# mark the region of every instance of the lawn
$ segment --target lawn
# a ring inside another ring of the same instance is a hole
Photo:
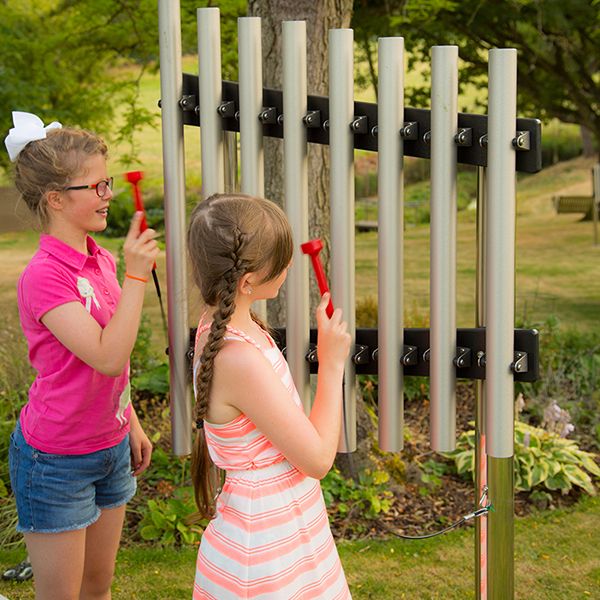
[[[408,541],[395,538],[377,541],[339,542],[338,547],[354,600],[463,600],[474,598],[473,553],[472,529],[451,532],[443,536],[424,541]],[[597,549],[597,536],[600,529],[600,499],[586,498],[572,508],[530,516],[517,521],[515,535],[515,597],[524,600],[556,600],[597,598],[600,587],[600,559]],[[121,548],[119,555],[113,593],[113,600],[173,600],[190,598],[194,572],[196,548],[177,549],[137,546]],[[0,582],[0,593],[12,600],[24,600],[33,598],[32,582],[20,584]],[[0,551],[0,565],[9,565],[21,560],[23,553]]]

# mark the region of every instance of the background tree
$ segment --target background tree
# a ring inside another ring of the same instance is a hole
[[[0,105],[5,108],[0,114],[0,130],[7,133],[12,124],[11,109],[37,113],[44,121],[58,120],[66,124],[93,129],[105,135],[113,142],[127,142],[131,146],[129,152],[121,156],[121,162],[127,164],[135,160],[134,131],[149,124],[158,127],[158,122],[138,102],[139,81],[145,69],[158,69],[158,20],[156,0],[6,0],[0,4],[0,74],[2,81],[0,88]],[[227,0],[219,3],[224,17],[222,24],[224,77],[236,77],[236,17],[246,13],[246,0]],[[210,0],[181,0],[183,52],[197,52],[196,7],[210,5]],[[8,166],[8,155],[0,152],[0,167]]]
[[[317,2],[310,0],[248,0],[248,14],[262,18],[263,78],[265,87],[282,89],[282,22],[286,20],[305,20],[307,33],[307,85],[309,94],[328,96],[328,29],[349,27],[352,14],[352,0],[329,0]],[[321,237],[325,246],[322,253],[324,265],[328,265],[330,252],[329,169],[329,148],[323,145],[309,144],[308,157],[309,234],[311,238]],[[283,140],[265,138],[265,196],[283,205]],[[285,323],[285,295],[281,293],[279,298],[268,303],[269,322],[275,326]],[[311,306],[315,307],[319,296],[316,286],[311,285]]]
[[[461,83],[469,82],[483,85],[487,74],[487,49],[495,47],[515,47],[518,51],[518,89],[519,113],[545,119],[556,118],[564,122],[577,124],[582,127],[585,152],[593,152],[589,137],[593,138],[596,149],[600,148],[600,0],[485,0],[475,3],[450,0],[435,0],[425,3],[418,0],[355,0],[353,28],[365,56],[372,55],[378,35],[403,35],[413,64],[415,60],[429,65],[430,47],[435,44],[457,44],[463,64],[460,73]],[[427,87],[407,91],[407,101],[414,106],[427,104]],[[371,82],[376,86],[376,71],[371,70]]]

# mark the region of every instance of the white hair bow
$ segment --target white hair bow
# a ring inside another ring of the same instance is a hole
[[[63,127],[60,123],[55,121],[44,127],[43,121],[38,117],[31,113],[17,111],[13,111],[12,114],[14,127],[10,129],[8,136],[5,139],[5,144],[11,161],[14,162],[23,148],[30,142],[46,138],[47,132],[49,130]]]

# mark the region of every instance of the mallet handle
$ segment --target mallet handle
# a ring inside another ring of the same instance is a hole
[[[313,268],[321,295],[322,295],[326,292],[329,292],[329,288],[322,264],[319,255],[315,255],[311,255],[311,260]],[[331,300],[331,298],[325,312],[330,319],[334,310],[333,305]]]

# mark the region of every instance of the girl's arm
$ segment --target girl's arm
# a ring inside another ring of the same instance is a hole
[[[88,312],[80,302],[71,302],[63,304],[47,312],[41,320],[56,338],[76,356],[96,370],[106,375],[113,376],[120,375],[128,361],[136,339],[144,300],[145,284],[135,279],[125,278],[122,288],[121,296],[114,315],[104,329]],[[148,279],[158,252],[158,247],[154,238],[156,234],[154,230],[148,229],[140,234],[141,213],[136,212],[124,244],[125,261],[127,273],[135,277]]]
[[[306,475],[319,479],[325,476],[333,464],[340,435],[342,404],[342,383],[345,360],[349,352],[351,338],[347,331],[347,324],[341,321],[341,311],[337,308],[330,321],[325,312],[330,297],[326,293],[317,309],[319,370],[316,394],[310,416],[306,417],[302,409],[295,404],[281,380],[265,357],[255,348],[248,344],[226,343],[215,359],[215,369],[211,396],[233,406],[246,415],[267,438],[283,453],[287,460]]]

